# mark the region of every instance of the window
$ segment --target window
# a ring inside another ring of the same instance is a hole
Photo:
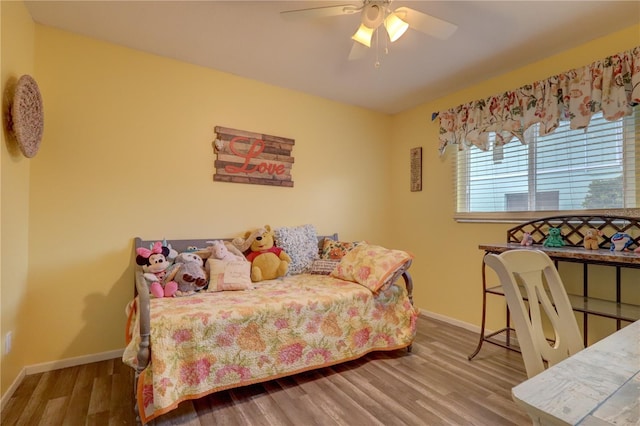
[[[636,171],[640,168],[640,106],[636,106],[632,115],[613,122],[605,120],[600,113],[594,115],[587,130],[569,130],[569,123],[563,121],[553,133],[543,136],[539,135],[538,125],[530,127],[525,134],[526,145],[514,140],[502,147],[493,147],[494,141],[490,141],[493,149],[485,152],[475,147],[458,152],[456,164],[456,220],[501,220],[534,218],[575,211],[583,214],[587,211],[596,210],[602,214],[616,214],[630,216],[640,216],[640,185]]]
[[[546,192],[537,192],[535,198],[535,211],[546,210],[559,210],[559,191],[548,191]],[[505,194],[506,206],[506,211],[528,211],[529,200],[528,193],[524,192],[522,193],[509,193]]]

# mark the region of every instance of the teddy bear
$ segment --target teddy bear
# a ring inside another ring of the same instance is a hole
[[[136,259],[136,263],[142,267],[144,273],[143,276],[150,282],[149,289],[151,293],[158,298],[174,296],[178,289],[178,285],[175,281],[167,280],[167,270],[171,264],[166,258],[170,253],[170,249],[159,242],[155,242],[151,248],[138,247],[136,250],[137,255]]]
[[[211,256],[208,257],[224,261],[246,261],[245,257],[240,253],[240,251],[233,246],[231,246],[234,251],[233,253],[228,246],[224,242],[220,240],[208,241],[212,245],[208,247]]]
[[[603,232],[594,228],[590,228],[586,230],[583,242],[584,249],[595,250],[599,249],[599,237],[603,235]]]
[[[561,232],[560,228],[552,227],[548,231],[548,235],[543,244],[544,247],[563,247],[565,244],[562,238]]]
[[[269,224],[264,227],[253,231],[246,232],[244,238],[237,238],[233,240],[234,246],[243,253],[249,251],[245,258],[251,263],[251,281],[256,282],[277,278],[286,275],[291,259],[289,255],[281,248],[275,246],[273,233]]]
[[[176,257],[174,265],[170,268],[166,279],[175,281],[177,284],[176,296],[184,296],[196,293],[204,288],[208,282],[206,273],[204,267],[204,261],[198,254],[190,252],[183,252]]]

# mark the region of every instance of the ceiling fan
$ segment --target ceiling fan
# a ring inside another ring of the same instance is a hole
[[[346,4],[286,11],[281,12],[281,16],[286,19],[307,19],[354,14],[361,11],[361,23],[357,30],[352,37],[354,44],[349,56],[349,60],[361,58],[367,50],[362,47],[370,47],[374,32],[381,26],[385,28],[391,42],[398,40],[409,28],[443,40],[449,38],[457,29],[456,25],[407,7],[400,7],[392,11],[389,7],[393,0],[363,0],[361,5]]]

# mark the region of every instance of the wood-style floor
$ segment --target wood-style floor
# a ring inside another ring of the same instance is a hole
[[[418,322],[418,333],[410,355],[404,350],[374,353],[351,362],[273,381],[217,393],[195,401],[184,402],[175,410],[157,419],[155,425],[347,425],[351,426],[390,425],[531,425],[529,418],[511,399],[511,388],[526,378],[521,355],[487,343],[473,361],[466,360],[477,344],[477,334],[433,319],[421,317]],[[132,402],[133,371],[115,359],[27,376],[10,399],[0,416],[2,425],[135,425]]]

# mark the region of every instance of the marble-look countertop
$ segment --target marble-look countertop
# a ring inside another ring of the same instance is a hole
[[[640,253],[636,253],[632,251],[612,251],[604,249],[591,250],[580,247],[567,246],[563,247],[545,247],[539,244],[528,246],[523,246],[517,243],[499,243],[497,244],[483,244],[479,245],[480,249],[488,252],[497,253],[501,253],[508,250],[519,249],[541,250],[553,259],[584,262],[588,263],[614,265],[621,265],[627,267],[640,268]]]
[[[583,426],[624,425],[640,425],[640,321],[636,321],[600,341],[518,385],[511,390],[515,401],[525,408],[536,424],[547,425],[579,425]]]

